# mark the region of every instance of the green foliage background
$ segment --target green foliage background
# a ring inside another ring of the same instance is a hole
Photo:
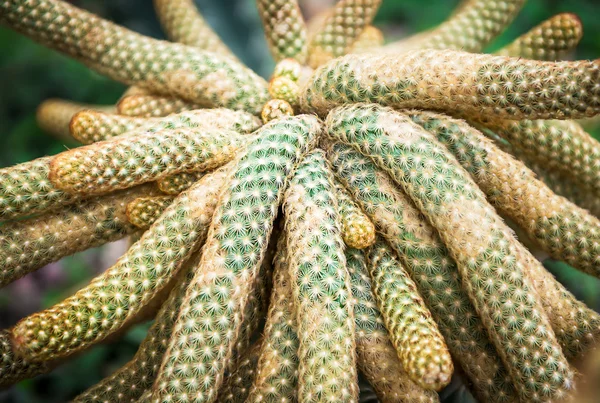
[[[115,103],[125,87],[90,71],[82,65],[34,43],[0,26],[0,166],[4,167],[46,155],[54,154],[77,144],[59,141],[41,131],[35,123],[35,109],[44,99],[56,97],[97,104]],[[24,382],[0,394],[0,402],[64,402],[110,373],[132,357],[148,326],[142,325],[131,331],[120,341],[99,346],[46,375]],[[109,265],[102,248],[81,253],[45,268],[0,291],[0,327],[9,326],[25,314],[47,307],[68,295]],[[266,47],[254,0],[197,0],[198,5],[208,21],[240,58],[266,78],[274,65]],[[585,36],[573,58],[600,58],[600,5],[597,0],[529,0],[521,15],[491,48],[496,49],[547,18],[560,12],[573,12],[582,19]],[[382,28],[390,40],[429,28],[444,20],[459,0],[385,0],[377,18],[377,25]],[[78,0],[73,3],[142,33],[159,38],[163,36],[149,0]],[[544,264],[575,294],[596,310],[600,309],[600,281],[581,274],[560,262],[548,261]],[[472,402],[472,398],[458,380],[442,393],[443,402]],[[363,401],[371,400],[366,393],[361,396]]]

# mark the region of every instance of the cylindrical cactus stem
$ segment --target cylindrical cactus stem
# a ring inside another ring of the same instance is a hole
[[[206,176],[193,187],[178,197],[163,214],[124,255],[110,268],[74,295],[46,310],[24,318],[11,329],[11,335],[19,355],[29,360],[38,362],[70,355],[104,339],[122,328],[152,300],[178,272],[185,261],[205,237],[223,182],[227,176],[227,167],[224,167]]]
[[[193,0],[153,0],[154,6],[157,16],[166,35],[171,41],[180,43],[233,58],[236,58],[231,51],[211,28],[200,13]]]
[[[130,117],[113,114],[108,114],[92,110],[85,110],[78,113],[71,119],[70,130],[72,136],[84,144],[89,144],[110,139],[123,134],[130,135],[139,134],[145,131],[155,132],[170,129],[187,128],[218,129],[230,130],[242,133],[249,133],[261,126],[260,120],[247,112],[230,110],[222,108],[204,109],[179,113],[165,117],[149,118]]]
[[[145,229],[149,228],[171,203],[174,199],[174,196],[147,196],[145,197],[137,197],[126,204],[126,218],[129,223],[140,229]]]
[[[190,110],[202,109],[201,105],[188,102],[176,97],[144,94],[143,94],[122,97],[117,104],[117,112],[121,115],[135,117],[163,117],[174,113],[178,113]]]
[[[127,204],[139,197],[157,195],[158,191],[148,184],[107,195],[90,199],[69,205],[52,212],[25,220],[4,223],[0,228],[0,288],[5,285],[45,265],[77,252],[117,240],[137,231],[136,227],[129,222],[126,213]]]
[[[221,197],[195,277],[182,305],[179,317],[158,377],[153,387],[153,400],[158,402],[171,401],[180,401],[187,396],[193,396],[197,402],[214,401],[222,382],[225,369],[230,365],[231,356],[240,331],[241,315],[248,297],[248,292],[266,252],[269,235],[289,177],[305,154],[314,147],[321,130],[321,123],[313,116],[301,115],[271,122],[257,131],[257,136],[240,156],[233,170],[232,177]],[[193,367],[186,364],[194,361]]]
[[[518,259],[514,238],[511,231],[498,216],[468,174],[442,145],[429,133],[411,121],[409,117],[377,105],[358,105],[339,108],[331,112],[327,119],[327,133],[337,140],[353,146],[385,169],[415,203],[439,233],[456,263],[463,283],[494,344],[503,360],[520,396],[526,401],[546,401],[564,398],[573,387],[573,374],[562,352],[532,285],[524,273],[524,262]],[[511,337],[510,329],[519,329],[519,338]]]
[[[190,187],[204,176],[207,172],[185,172],[171,175],[156,180],[156,184],[159,190],[164,193],[170,195],[176,195],[184,191]]]
[[[481,53],[487,45],[491,43],[515,18],[525,3],[525,0],[463,0],[452,15],[440,25],[428,31],[389,44],[384,47],[384,51],[397,53],[417,49],[453,49],[476,53]]]
[[[251,401],[248,397],[254,380],[256,376],[260,354],[264,342],[261,338],[252,344],[252,345],[236,362],[233,366],[234,370],[224,381],[222,386],[219,392],[217,401],[224,403],[242,403]]]
[[[354,201],[346,189],[335,179],[334,183],[339,215],[340,215],[342,237],[346,245],[351,248],[362,249],[369,247],[375,242],[375,227],[369,218]]]
[[[373,102],[396,108],[413,108],[433,110],[468,116],[472,119],[494,117],[498,119],[556,119],[579,118],[600,114],[600,61],[546,62],[449,50],[417,50],[398,55],[378,55],[368,54],[350,55],[337,59],[318,69],[306,85],[300,99],[303,109],[324,115],[334,107],[350,103]]]
[[[444,340],[417,290],[415,283],[410,279],[409,275],[397,259],[389,246],[381,237],[377,237],[376,243],[370,247],[367,253],[368,268],[373,286],[373,290],[378,306],[403,367],[406,372],[415,383],[426,389],[439,391],[450,382],[453,371],[453,363]]]
[[[333,175],[321,150],[316,150],[305,158],[296,171],[285,194],[284,205],[290,283],[295,304],[299,343],[298,400],[308,402],[326,401],[345,402],[357,401],[358,391],[355,352],[355,328],[349,277],[346,265],[335,196],[333,192]]]
[[[376,49],[381,47],[384,43],[384,36],[382,32],[377,28],[373,26],[367,26],[359,36],[354,43],[350,52],[348,53],[359,53],[370,52]]]
[[[458,277],[455,263],[435,231],[413,204],[397,187],[388,175],[379,168],[368,158],[346,145],[324,140],[321,145],[327,152],[336,176],[348,189],[395,251],[411,275],[445,339],[453,357],[460,365],[470,379],[472,390],[481,401],[492,402],[514,402],[518,400],[510,379],[494,347],[489,341],[484,327]]]
[[[356,330],[355,335],[358,367],[372,386],[380,401],[387,403],[402,401],[410,402],[429,403],[439,402],[439,397],[435,392],[423,389],[411,380],[400,362],[396,350],[393,345],[376,302],[369,275],[364,251],[347,247],[346,254],[347,267],[350,277]]]
[[[27,359],[20,356],[15,352],[15,348],[9,331],[3,329],[0,333],[0,388],[6,388],[24,379],[30,378],[51,371],[52,365],[48,362],[41,362],[37,363],[31,362]]]
[[[257,4],[260,16],[264,27],[266,40],[272,55],[276,62],[288,58],[292,58],[303,64],[305,63],[307,55],[307,28],[300,9],[297,0],[257,0]]]
[[[518,38],[508,45],[497,51],[496,54],[504,56],[524,57],[525,58],[539,60],[561,60],[576,48],[583,35],[583,29],[581,21],[575,14],[569,13],[561,13],[543,22]]]
[[[85,146],[61,153],[54,157],[50,165],[50,180],[56,187],[68,192],[90,195],[104,193],[155,180],[178,172],[211,170],[224,164],[233,159],[236,154],[250,139],[232,131],[217,129],[203,130],[199,128],[179,128],[145,133],[133,136],[125,136]]]
[[[353,45],[367,27],[370,26],[381,4],[381,0],[340,0],[325,16],[314,31],[309,39],[308,52],[308,66],[315,68],[335,58],[348,53],[352,50]]]
[[[143,88],[157,94],[176,96],[191,102],[207,106],[220,106],[232,109],[239,109],[258,114],[268,97],[265,81],[246,67],[235,60],[189,46],[162,41],[140,35],[73,6],[61,0],[10,0],[0,3],[0,22],[40,43],[76,58],[95,70],[117,81]]]
[[[82,110],[91,109],[109,114],[117,111],[113,105],[105,106],[83,104],[59,99],[48,99],[40,104],[36,113],[36,121],[41,129],[53,135],[59,139],[69,141],[73,139],[70,133],[69,126],[71,120],[74,115]]]
[[[552,257],[559,260],[563,260],[575,267],[600,278],[600,219],[562,197],[555,194],[522,163],[500,149],[478,131],[463,121],[435,113],[414,111],[409,113],[413,120],[436,137],[452,153],[487,196],[488,200],[498,209],[512,219]]]
[[[299,346],[294,304],[294,300],[290,298],[292,291],[289,275],[288,259],[286,247],[287,239],[283,233],[277,243],[277,250],[274,261],[273,286],[263,337],[262,347],[260,353],[255,376],[246,402],[290,402],[297,401],[298,360],[298,350]]]

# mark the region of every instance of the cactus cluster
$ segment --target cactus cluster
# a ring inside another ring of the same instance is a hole
[[[1,23],[130,87],[115,106],[81,105],[61,100],[46,100],[36,115],[41,127],[61,138],[72,136],[81,147],[0,170],[0,287],[73,253],[132,235],[132,244],[117,263],[63,302],[27,317],[0,333],[0,386],[5,387],[52,369],[69,357],[117,335],[146,318],[155,320],[131,362],[75,398],[75,402],[356,402],[360,370],[383,402],[435,402],[456,371],[462,372],[473,395],[483,402],[554,402],[573,399],[577,392],[576,364],[595,347],[600,335],[600,316],[575,298],[533,256],[540,251],[600,278],[600,144],[575,120],[600,116],[600,61],[560,61],[582,37],[581,22],[573,14],[561,14],[542,23],[493,55],[483,50],[516,17],[524,0],[465,0],[447,20],[432,30],[384,46],[381,32],[372,25],[380,0],[343,0],[307,24],[296,0],[256,1],[276,67],[269,83],[244,66],[210,28],[190,0],[153,0],[160,21],[171,43],[139,35],[60,0],[4,0],[0,2]]]

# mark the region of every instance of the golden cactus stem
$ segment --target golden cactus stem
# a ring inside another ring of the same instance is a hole
[[[506,56],[522,57],[530,59],[541,60],[559,60],[563,59],[576,48],[583,35],[583,29],[581,21],[575,14],[569,13],[561,13],[543,22],[495,53],[499,55]]]
[[[36,120],[39,127],[46,132],[50,133],[58,139],[64,141],[72,141],[72,137],[70,133],[69,126],[72,117],[77,113],[83,110],[91,109],[106,113],[112,113],[116,111],[114,105],[88,105],[60,99],[48,99],[40,104],[36,112]]]
[[[127,204],[139,197],[152,195],[158,193],[152,186],[145,185],[138,187],[68,205],[55,211],[25,220],[9,222],[0,227],[0,288],[15,280],[50,263],[77,252],[117,240],[135,232],[137,228],[128,222],[126,211]]]
[[[235,59],[235,55],[231,51],[211,28],[200,13],[192,0],[153,0],[156,13],[161,25],[167,36],[172,42],[177,42],[204,50],[217,53]]]
[[[257,129],[261,124],[259,119],[248,113],[241,111],[234,111],[222,108],[215,109],[204,109],[179,113],[165,117],[147,118],[131,117],[104,113],[92,110],[84,110],[74,115],[70,123],[70,132],[73,137],[85,144],[108,140],[119,135],[134,135],[146,131],[155,132],[163,130],[183,128],[216,129],[230,130],[242,133],[249,133]]]
[[[100,194],[155,180],[169,175],[187,171],[201,171],[214,169],[230,161],[241,148],[250,140],[234,131],[216,129],[204,130],[198,128],[180,128],[120,137],[67,151],[54,157],[50,165],[50,180],[55,186],[70,193],[90,194]]]
[[[140,229],[148,229],[164,211],[171,204],[175,197],[173,196],[148,196],[146,197],[137,197],[126,204],[126,218],[129,223]]]
[[[299,401],[325,401],[348,402],[355,401],[358,396],[358,389],[355,356],[355,326],[351,299],[350,280],[346,265],[335,196],[333,192],[333,176],[321,150],[315,150],[305,158],[296,171],[285,194],[284,206],[290,281],[295,304],[299,343],[298,396]]]
[[[447,50],[418,50],[399,55],[374,55],[370,54],[350,55],[337,59],[318,69],[302,90],[300,102],[303,109],[324,115],[334,107],[350,103],[373,102],[399,109],[408,108],[426,109],[468,116],[472,119],[493,116],[498,119],[573,119],[600,114],[600,61],[548,62]]]
[[[474,53],[479,53],[499,35],[513,20],[525,4],[525,0],[463,0],[452,15],[445,22],[430,30],[389,44],[384,47],[384,51],[398,53],[418,49],[449,49],[462,50]]]
[[[264,258],[276,214],[289,178],[300,161],[314,146],[321,129],[321,123],[313,116],[301,115],[271,122],[257,131],[257,135],[237,160],[231,179],[221,197],[195,277],[184,301],[158,377],[153,387],[153,401],[179,401],[186,396],[194,396],[197,402],[213,401],[222,382],[225,369],[230,366],[233,350],[240,331],[240,315],[246,304],[249,289]],[[187,362],[194,362],[198,364],[190,367]]]
[[[201,105],[194,104],[175,97],[145,94],[125,96],[117,103],[117,112],[121,115],[135,117],[161,117],[190,110],[202,109]]]
[[[357,364],[360,369],[374,389],[380,401],[387,403],[402,401],[410,402],[431,403],[440,402],[437,393],[424,389],[417,385],[411,380],[400,362],[396,350],[391,341],[375,299],[372,289],[372,285],[367,268],[365,252],[357,249],[347,248],[346,253],[347,268],[350,275],[356,331],[355,336],[356,340]]]
[[[562,197],[555,194],[524,165],[497,147],[486,137],[463,121],[435,113],[414,111],[409,113],[414,121],[432,134],[443,143],[469,173],[493,205],[513,220],[553,258],[566,261],[573,266],[594,276],[600,277],[600,219]]]
[[[525,274],[524,263],[516,253],[513,233],[497,215],[469,175],[450,154],[431,134],[411,121],[408,116],[377,105],[359,105],[339,108],[329,114],[327,121],[328,134],[339,141],[351,145],[374,160],[387,172],[415,203],[437,230],[457,264],[458,270],[468,294],[509,372],[520,396],[526,401],[546,401],[564,398],[573,387],[573,374],[563,354],[531,283]],[[508,336],[506,330],[519,326],[519,340]],[[521,326],[522,321],[527,321],[527,326]],[[538,340],[534,345],[530,340]]]
[[[352,197],[344,187],[336,180],[334,183],[335,191],[341,223],[341,231],[344,242],[349,248],[363,249],[372,245],[375,241],[375,227],[369,218],[360,208],[355,202]]]
[[[19,356],[15,351],[14,346],[9,330],[2,330],[0,333],[0,388],[8,387],[18,382],[23,379],[29,378],[44,373],[49,372],[53,366],[49,361],[44,361],[37,363],[31,362],[26,358]]]
[[[288,58],[292,58],[303,64],[305,63],[307,55],[307,28],[300,9],[297,0],[257,0],[257,4],[259,12],[263,25],[268,46],[276,62]]]
[[[191,102],[209,106],[220,106],[232,109],[241,109],[257,114],[268,98],[265,81],[237,61],[189,46],[162,41],[140,35],[59,0],[8,0],[0,4],[0,22],[40,43],[76,58],[95,70],[117,81],[137,86],[162,95],[178,96]]]
[[[164,193],[170,195],[176,195],[187,189],[204,176],[207,172],[183,172],[176,174],[170,175],[156,180],[156,184],[159,190]]]
[[[373,26],[367,26],[359,36],[354,43],[350,52],[348,53],[360,53],[371,52],[376,49],[381,47],[384,43],[384,36],[382,32],[377,28]]]
[[[11,329],[11,335],[20,356],[36,362],[67,356],[102,340],[122,328],[152,300],[178,272],[184,262],[202,241],[206,235],[222,184],[227,175],[227,167],[224,167],[206,176],[195,186],[175,199],[168,209],[114,265],[74,295],[46,310],[24,318]]]
[[[219,393],[217,401],[224,403],[242,403],[251,401],[248,398],[252,384],[257,372],[257,367],[264,342],[262,339],[259,339],[237,360],[233,367],[233,371],[224,381]]]
[[[308,66],[315,68],[337,57],[341,56],[350,52],[354,44],[363,32],[372,22],[381,4],[381,0],[340,0],[325,16],[309,39],[308,50]]]
[[[516,392],[496,351],[488,339],[485,329],[457,275],[456,265],[435,231],[413,204],[397,187],[390,177],[370,160],[347,145],[324,140],[320,144],[326,150],[337,178],[343,183],[393,248],[410,273],[441,331],[455,360],[459,363],[472,383],[472,390],[482,402],[517,402]]]

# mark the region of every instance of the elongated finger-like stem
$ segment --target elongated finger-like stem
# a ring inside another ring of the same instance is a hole
[[[159,179],[155,182],[160,191],[169,195],[176,195],[187,189],[204,176],[207,172],[185,172],[171,175]]]
[[[373,26],[367,26],[359,36],[354,43],[350,52],[348,53],[362,53],[369,52],[381,47],[384,43],[384,36],[382,32],[377,28]]]
[[[441,331],[453,356],[464,370],[472,384],[472,389],[483,402],[517,402],[516,392],[496,351],[489,341],[485,330],[457,275],[455,263],[435,231],[407,197],[397,189],[391,178],[371,161],[347,145],[327,141],[322,143],[333,166],[337,177],[353,195],[355,199],[372,219],[378,229],[394,249],[410,273]]]
[[[235,60],[192,47],[158,40],[140,35],[59,0],[8,0],[0,4],[0,22],[48,47],[56,49],[81,61],[95,70],[117,81],[147,89],[154,93],[177,96],[194,103],[210,106],[221,106],[232,109],[239,109],[258,114],[268,98],[265,81]]]
[[[90,110],[81,111],[74,116],[70,123],[70,134],[84,144],[89,144],[110,139],[117,136],[125,134],[132,135],[144,131],[156,132],[162,130],[184,128],[217,129],[231,130],[242,133],[249,133],[257,129],[261,124],[259,119],[246,112],[220,108],[216,109],[206,109],[184,112],[165,117],[151,118],[144,118],[123,116]]]
[[[266,125],[257,131],[257,136],[241,155],[234,168],[232,178],[222,195],[195,277],[182,305],[179,317],[158,377],[153,387],[153,402],[181,401],[186,396],[194,396],[196,401],[213,401],[222,382],[225,368],[229,366],[233,349],[240,331],[240,315],[246,304],[249,288],[253,281],[267,249],[267,241],[272,229],[274,219],[289,177],[302,158],[315,144],[321,129],[320,122],[312,116],[303,115],[279,120]],[[197,363],[192,367],[189,362]]]
[[[414,383],[409,377],[399,360],[396,350],[393,345],[376,302],[367,268],[365,254],[362,250],[347,248],[346,253],[347,267],[350,275],[352,295],[354,300],[354,312],[356,331],[357,364],[360,369],[374,389],[379,399],[384,403],[403,401],[410,402],[433,403],[439,401],[438,395],[434,392],[423,389]]]
[[[4,388],[14,384],[23,379],[29,378],[49,371],[52,367],[49,362],[43,362],[35,363],[18,355],[15,351],[14,345],[9,331],[3,329],[0,333],[0,388]]]
[[[53,184],[69,193],[92,194],[100,194],[132,186],[184,171],[201,171],[214,169],[230,161],[249,139],[235,132],[217,129],[204,130],[197,128],[178,128],[121,137],[66,151],[54,157],[50,165],[50,179]]]
[[[497,55],[521,57],[538,60],[561,60],[576,48],[583,35],[583,28],[580,20],[575,14],[567,13],[561,13],[545,21],[521,36],[505,47],[496,52]]]
[[[0,227],[0,288],[5,285],[31,272],[71,254],[117,240],[135,232],[137,228],[128,221],[126,213],[127,204],[139,197],[154,195],[158,193],[151,185],[142,186],[76,203],[46,214],[28,219],[6,223]]]
[[[349,55],[335,60],[317,70],[304,89],[300,100],[303,108],[323,115],[332,107],[350,103],[373,102],[396,108],[415,108],[444,111],[451,114],[466,115],[472,119],[493,117],[497,119],[556,119],[579,118],[600,114],[600,61],[547,62],[446,50],[418,50],[399,55]]]
[[[222,184],[228,172],[224,167],[205,177],[195,186],[177,198],[158,220],[143,235],[116,264],[74,295],[46,310],[24,318],[11,329],[11,335],[20,356],[37,362],[69,355],[101,340],[120,329],[158,294],[169,280],[175,276],[182,265],[206,235]]]
[[[369,217],[364,214],[360,208],[353,200],[344,187],[335,180],[335,193],[338,204],[338,208],[341,222],[342,237],[347,246],[358,249],[363,249],[372,245],[375,241],[375,228]]]
[[[140,229],[148,229],[172,202],[175,198],[172,196],[151,196],[149,197],[139,197],[132,200],[126,204],[126,218],[129,223]]]
[[[218,401],[225,403],[240,403],[249,402],[248,395],[251,389],[253,381],[256,376],[258,364],[263,343],[263,339],[259,339],[246,351],[244,355],[240,357],[234,365],[234,370],[225,380],[222,387],[219,392]]]
[[[297,0],[257,0],[257,4],[265,32],[267,43],[276,62],[286,58],[292,58],[301,63],[306,62],[307,52],[307,28],[300,9]]]
[[[381,3],[381,0],[340,0],[331,11],[329,11],[311,37],[309,41],[308,54],[308,66],[315,68],[335,58],[348,53],[357,39],[362,33],[372,22],[376,14]]]
[[[136,117],[161,117],[190,110],[201,109],[201,105],[191,103],[175,97],[143,94],[122,97],[117,106],[117,112],[121,115]]]
[[[440,390],[449,383],[454,369],[451,358],[443,338],[418,292],[416,286],[384,240],[379,237],[376,243],[368,250],[368,268],[373,284],[373,291],[383,318],[404,369],[413,381],[423,388],[435,390]]]
[[[510,230],[498,216],[469,176],[431,134],[412,122],[409,117],[376,105],[360,105],[340,108],[330,113],[327,120],[328,133],[337,140],[353,146],[385,169],[414,202],[438,231],[456,263],[464,285],[491,338],[504,362],[520,396],[527,401],[546,401],[564,398],[573,387],[573,375],[533,289],[524,272],[524,262],[518,258],[515,249],[515,240]],[[519,338],[515,339],[507,330],[519,328]]]

